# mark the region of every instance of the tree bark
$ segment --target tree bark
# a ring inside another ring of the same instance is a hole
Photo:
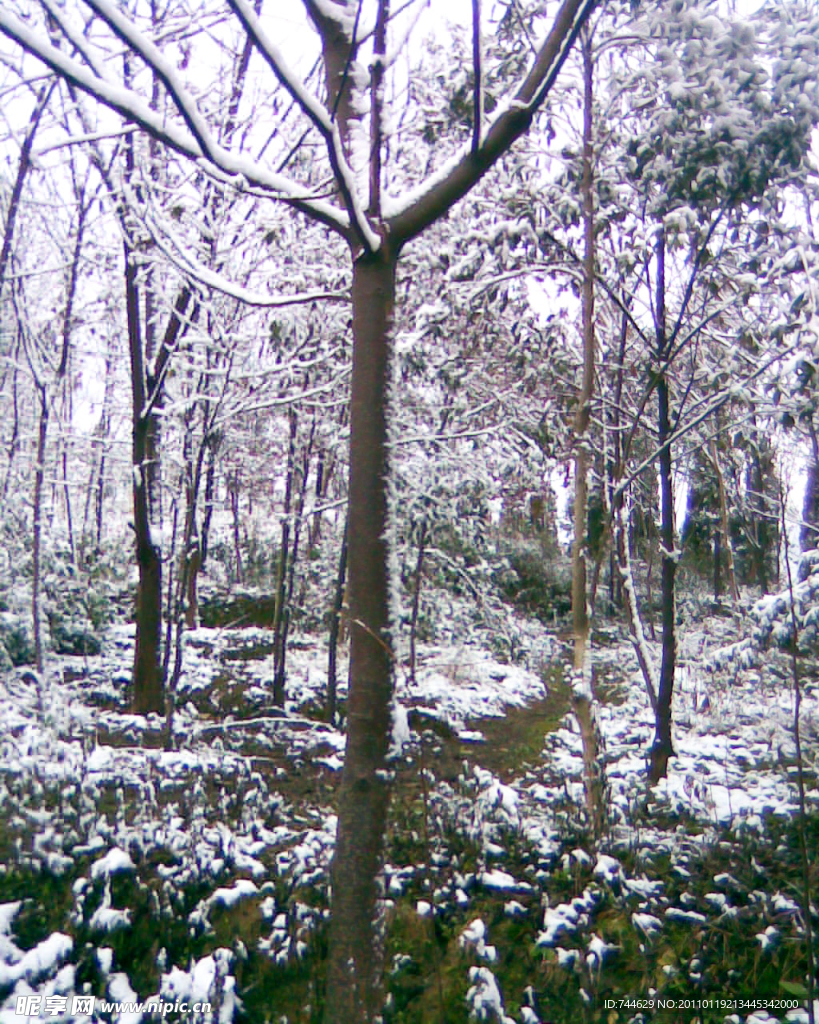
[[[149,509],[148,481],[145,469],[148,452],[149,419],[144,415],[146,402],[142,341],[139,318],[139,300],[136,281],[136,267],[126,246],[126,300],[133,403],[132,424],[132,482],[137,564],[139,575],[135,609],[136,631],[133,676],[133,708],[139,714],[164,711],[164,692],[160,655],[161,633],[161,561],[159,552],[152,539]]]
[[[356,260],[353,275],[353,361],[351,407],[349,517],[349,591],[351,646],[351,668],[347,710],[347,737],[345,763],[339,792],[337,840],[331,875],[333,899],[329,941],[326,1024],[364,1024],[374,1020],[380,1008],[380,979],[381,971],[377,877],[381,864],[389,793],[386,769],[391,729],[392,659],[389,645],[387,551],[388,436],[387,429],[390,335],[395,289],[395,262],[387,252]]]
[[[427,520],[423,519],[421,524],[418,542],[418,550],[413,583],[413,597],[411,613],[409,641],[409,681],[414,685],[415,681],[417,656],[416,643],[417,626],[420,606],[420,598],[427,531]]]
[[[273,627],[274,639],[274,660],[273,701],[276,706],[283,707],[285,698],[285,640],[286,588],[287,568],[290,540],[290,524],[292,500],[293,480],[295,469],[295,450],[298,420],[296,411],[292,407],[289,411],[289,437],[285,487],[284,510],[281,526],[280,548],[275,586],[275,598]]]
[[[216,457],[219,440],[213,436],[209,436],[207,443],[207,463],[204,498],[204,513],[201,531],[201,550],[200,571],[206,568],[209,546],[210,529],[214,506],[215,486],[215,469]]]
[[[739,599],[739,595],[737,587],[731,538],[726,488],[721,466],[720,466],[716,440],[712,439],[711,444],[711,457],[717,479],[720,508],[721,538],[725,551],[727,576],[732,603],[735,609]],[[719,562],[715,553],[715,574],[719,573]],[[715,598],[718,599],[717,588],[715,582]]]
[[[593,68],[591,36],[587,27],[582,34],[584,99],[583,148],[581,189],[584,233],[583,277],[581,295],[583,363],[582,380],[574,426],[575,462],[574,535],[572,566],[572,601],[574,644],[574,674],[572,684],[572,707],[579,724],[583,746],[584,782],[587,809],[595,838],[601,837],[605,824],[605,785],[600,766],[599,741],[592,684],[589,605],[587,575],[588,543],[588,437],[594,388],[596,349],[594,299],[595,258],[593,148]]]
[[[812,420],[809,424],[809,431],[811,443],[811,453],[808,460],[806,472],[806,480],[800,529],[800,551],[804,553],[817,547],[817,536],[819,524],[819,439]]]
[[[39,674],[43,672],[43,654],[41,630],[40,599],[42,514],[42,494],[44,475],[44,465],[49,414],[47,392],[45,384],[39,385],[40,411],[33,505],[32,556],[33,563],[32,584],[32,617],[36,667]]]
[[[237,585],[241,585],[243,581],[243,569],[241,553],[240,530],[240,470],[238,469],[229,476],[227,482],[232,518],[232,531],[235,561],[235,581]]]
[[[662,659],[655,717],[655,738],[650,751],[649,776],[653,783],[667,775],[667,762],[674,753],[672,741],[672,702],[676,660],[675,609],[675,580],[677,561],[675,532],[671,445],[670,392],[666,372],[661,368],[657,385],[658,407],[658,434],[660,447],[661,533]],[[661,229],[657,245],[657,359],[659,364],[665,359],[668,342],[665,325],[665,237]]]
[[[328,678],[326,698],[326,717],[328,722],[334,723],[336,718],[337,698],[337,653],[346,577],[348,550],[348,522],[345,523],[339,560],[339,564],[333,603],[330,627],[328,661]]]
[[[280,660],[277,672],[276,679],[280,679],[280,688],[283,699],[284,697],[286,684],[286,665],[289,631],[293,615],[296,569],[299,559],[300,541],[306,495],[309,478],[309,470],[315,433],[316,421],[314,414],[308,439],[304,450],[298,494],[293,520],[292,541],[287,570],[287,578],[284,601],[285,609],[282,623]],[[274,679],[274,693],[276,688]]]

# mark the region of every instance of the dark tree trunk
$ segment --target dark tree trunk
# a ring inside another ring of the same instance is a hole
[[[68,480],[68,463],[67,452],[63,448],[62,461],[63,489],[70,557],[72,565],[76,565],[77,563],[73,524],[72,508]]]
[[[660,447],[661,530],[662,659],[655,717],[655,737],[650,753],[649,773],[651,781],[655,782],[666,776],[668,759],[674,754],[672,739],[672,702],[676,660],[675,609],[675,580],[677,561],[675,533],[671,443],[670,394],[667,375],[662,369],[657,384],[658,406],[658,431]],[[665,325],[665,251],[664,236],[661,230],[658,241],[657,310],[657,359],[661,364],[668,353]]]
[[[298,420],[296,411],[291,408],[289,412],[289,437],[285,487],[284,512],[281,527],[280,548],[275,587],[275,599],[273,629],[274,637],[274,662],[273,701],[276,706],[283,707],[285,698],[285,649],[286,591],[287,569],[290,541],[290,522],[292,501],[293,479],[295,468],[295,450]]]
[[[152,539],[149,519],[147,486],[141,472],[145,453],[144,431],[141,423],[134,427],[134,483],[133,492],[137,563],[139,574],[135,612],[136,626],[135,654],[133,678],[133,704],[135,713],[164,712],[164,698],[160,651],[161,627],[161,560],[159,551]]]
[[[2,491],[0,495],[0,511],[5,506],[14,465],[14,461],[20,445],[20,436],[18,388],[18,370],[21,340],[21,330],[18,326],[16,349],[14,353],[14,367],[12,373],[12,429],[8,447],[6,472],[4,477]]]
[[[204,497],[204,513],[201,532],[201,551],[200,570],[204,570],[207,562],[210,527],[213,513],[215,489],[215,467],[217,442],[210,437],[207,444],[207,464]]]
[[[337,700],[337,653],[346,576],[348,549],[348,525],[345,523],[339,560],[339,564],[333,603],[329,640],[328,677],[326,700],[326,717],[328,722],[332,723],[336,720]]]
[[[232,530],[234,547],[236,584],[241,585],[243,581],[243,570],[241,554],[240,531],[240,498],[239,494],[240,482],[240,473],[238,469],[228,480],[228,488],[232,517]]]
[[[768,438],[757,429],[755,416],[752,416],[751,449],[747,477],[748,502],[749,514],[746,526],[746,534],[749,550],[750,580],[758,585],[763,595],[770,592],[772,577],[778,578],[777,560],[778,554],[775,549],[779,544],[775,472],[772,446]]]
[[[276,677],[283,701],[286,685],[286,665],[289,631],[293,613],[296,572],[299,556],[301,532],[309,475],[309,469],[312,453],[316,422],[314,414],[308,439],[304,452],[301,470],[301,477],[293,524],[291,549],[289,558],[285,596],[285,610],[283,618],[281,636],[281,655]],[[274,679],[274,694],[277,689]]]
[[[191,539],[187,554],[188,566],[185,600],[185,623],[188,628],[193,629],[198,625],[198,595],[197,588],[198,576],[201,566],[201,552],[198,538],[195,534]]]
[[[352,289],[354,338],[351,407],[349,513],[349,589],[351,648],[350,690],[348,695],[346,756],[338,799],[338,830],[331,875],[333,900],[329,940],[326,1024],[369,1024],[380,1010],[379,908],[377,878],[381,863],[388,802],[387,755],[391,732],[392,663],[388,629],[387,519],[388,467],[387,408],[390,338],[395,286],[395,264],[388,253],[379,252],[355,262]]]
[[[421,524],[418,545],[418,550],[413,585],[413,596],[410,625],[409,646],[409,676],[411,684],[415,684],[416,662],[416,649],[417,629],[420,601],[423,567],[427,534],[427,522],[425,518]]]
[[[139,301],[136,280],[136,267],[126,249],[126,299],[133,402],[132,453],[133,508],[137,563],[139,575],[135,609],[136,631],[133,677],[133,709],[140,714],[164,711],[164,690],[160,657],[161,631],[161,559],[151,535],[146,467],[148,451],[149,419],[144,416],[146,403],[145,378],[139,317]]]
[[[721,597],[721,529],[718,527],[714,529],[713,540],[713,592],[715,604],[719,604]]]
[[[819,439],[812,421],[809,426],[811,443],[811,453],[807,464],[806,481],[803,503],[802,518],[800,529],[800,549],[802,553],[817,547],[817,527],[819,527]]]
[[[40,674],[43,670],[43,656],[40,615],[41,540],[42,534],[42,494],[44,475],[44,465],[49,414],[46,386],[41,384],[39,388],[40,412],[33,506],[32,557],[33,564],[32,583],[32,613],[36,668]]]

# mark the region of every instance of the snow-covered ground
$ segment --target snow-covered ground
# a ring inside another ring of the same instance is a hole
[[[199,630],[189,634],[174,726],[174,750],[162,749],[162,722],[123,711],[133,635],[127,627],[111,631],[102,658],[53,660],[43,681],[21,670],[0,677],[0,822],[0,891],[20,893],[0,906],[0,1024],[22,1020],[20,997],[41,996],[41,1018],[77,1022],[110,1019],[97,1003],[92,1012],[71,1012],[74,995],[91,994],[113,1000],[211,1001],[211,1011],[178,1015],[178,1019],[232,1021],[241,1011],[240,975],[248,948],[218,924],[225,914],[243,914],[254,921],[255,953],[278,967],[311,955],[311,937],[326,914],[327,871],[334,839],[332,792],[343,759],[344,735],[317,717],[325,682],[326,651],[310,636],[295,636],[289,656],[288,699],[283,713],[270,704],[270,634],[263,629]],[[545,735],[541,757],[500,777],[481,764],[487,722],[548,698],[543,671],[504,663],[477,645],[421,645],[415,683],[399,671],[397,697],[416,725],[440,718],[463,765],[456,778],[437,776],[434,733],[425,740],[426,810],[434,836],[426,863],[391,858],[384,871],[388,908],[406,899],[419,917],[464,915],[458,946],[464,959],[465,1008],[476,1020],[541,1021],[537,991],[504,993],[498,964],[505,954],[480,912],[487,898],[499,899],[507,920],[531,921],[533,945],[590,1006],[603,990],[608,965],[624,944],[605,922],[615,906],[629,915],[632,941],[650,945],[669,926],[694,929],[740,915],[753,905],[759,958],[802,934],[798,893],[751,889],[728,872],[715,872],[707,894],[674,889],[640,867],[663,855],[684,880],[687,859],[720,842],[721,835],[760,835],[770,814],[786,818],[795,812],[793,693],[761,668],[728,675],[706,670],[712,647],[731,640],[731,622],[720,618],[683,631],[675,703],[675,748],[667,780],[647,791],[644,760],[652,735],[651,713],[630,646],[624,639],[595,650],[595,673],[607,696],[599,711],[611,805],[611,833],[596,851],[589,843],[567,847],[567,822],[582,822],[582,757],[579,730],[570,715]],[[166,948],[151,948],[146,973],[159,980],[155,991],[144,991],[120,961],[145,915],[154,920],[182,921],[198,954],[176,963]],[[555,638],[528,624],[523,649],[530,665],[555,671],[565,656]],[[807,684],[802,707],[803,736],[811,765],[819,732],[817,690]],[[70,898],[62,917],[37,894],[36,879],[63,879]],[[807,1020],[791,1007],[766,1017],[728,1008],[720,1021]],[[555,904],[546,893],[557,871],[574,878],[575,896]],[[415,779],[420,736],[413,732],[398,769]],[[455,833],[471,846],[470,859],[448,850],[445,839]],[[119,1021],[151,1019],[142,1009],[131,1008]],[[45,918],[33,940],[26,913]],[[808,801],[814,808],[819,797],[809,773]],[[691,961],[689,983],[695,986],[699,967]],[[646,1000],[658,985],[645,983]]]

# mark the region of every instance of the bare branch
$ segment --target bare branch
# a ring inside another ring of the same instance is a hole
[[[389,220],[390,235],[398,246],[418,235],[443,215],[472,188],[517,139],[527,131],[536,113],[548,94],[573,44],[596,4],[596,0],[564,0],[552,28],[527,76],[488,130],[477,151],[473,152],[471,142],[466,144],[457,158],[421,186]]]
[[[381,208],[381,155],[383,136],[383,97],[382,93],[385,67],[386,47],[386,31],[389,18],[389,0],[379,0],[375,35],[371,87],[370,199],[369,208],[373,215],[380,218]]]
[[[473,121],[472,152],[474,156],[478,151],[480,146],[483,115],[483,81],[480,11],[480,0],[472,0],[472,11],[473,33],[472,43],[473,47]]]
[[[240,188],[247,182],[280,199],[349,239],[349,219],[345,213],[332,204],[312,198],[308,192],[290,179],[269,171],[258,163],[242,155],[229,152],[209,138],[210,157],[206,154],[196,137],[151,109],[148,103],[130,89],[92,74],[79,62],[43,40],[36,32],[14,15],[0,8],[0,31],[45,64],[61,77],[129,120],[133,121],[154,138],[186,157],[202,163],[203,168],[230,184]]]
[[[255,13],[245,0],[227,0],[230,6],[276,77],[297,105],[310,120],[325,140],[331,167],[354,230],[365,250],[376,251],[380,245],[380,237],[371,228],[357,196],[353,173],[344,154],[338,125],[328,112],[304,87],[299,78],[290,71],[279,49],[269,38]]]

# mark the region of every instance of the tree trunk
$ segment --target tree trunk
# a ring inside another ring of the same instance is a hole
[[[143,359],[135,265],[126,249],[126,297],[133,403],[132,448],[132,482],[137,564],[139,575],[135,608],[136,632],[133,677],[133,708],[136,713],[164,712],[164,693],[160,656],[161,632],[161,558],[151,536],[148,489],[145,469],[148,452],[149,420],[143,415],[146,402]]]
[[[285,633],[287,568],[290,540],[290,523],[292,500],[293,478],[295,471],[295,450],[298,420],[296,411],[292,407],[289,411],[289,437],[285,487],[284,510],[281,527],[280,549],[275,586],[275,599],[273,629],[274,637],[274,660],[273,701],[276,706],[283,707],[285,698]]]
[[[409,681],[414,685],[415,681],[417,655],[416,646],[416,639],[424,558],[427,533],[427,520],[422,520],[418,542],[418,551],[413,583],[413,596],[410,625],[409,646]]]
[[[206,566],[209,547],[209,537],[214,505],[215,485],[215,466],[218,441],[211,437],[207,443],[207,463],[204,498],[204,513],[201,531],[201,548],[200,570],[204,570]]]
[[[572,601],[574,644],[574,671],[572,683],[572,707],[579,724],[583,746],[584,780],[587,809],[595,838],[599,838],[604,830],[605,816],[604,781],[600,767],[599,741],[592,685],[589,606],[587,578],[588,542],[588,436],[594,387],[596,348],[594,313],[595,242],[594,235],[593,120],[593,69],[591,35],[587,28],[582,34],[584,94],[583,155],[581,189],[584,232],[583,280],[581,294],[582,316],[583,370],[574,428],[575,464],[574,536],[572,566]]]
[[[40,585],[42,517],[42,492],[44,476],[44,464],[49,414],[46,386],[40,385],[39,389],[40,401],[40,412],[33,506],[32,557],[33,563],[32,586],[32,616],[36,666],[38,673],[43,672],[43,658],[40,611]]]
[[[234,547],[236,584],[241,585],[243,581],[243,572],[240,537],[240,498],[239,494],[240,480],[240,473],[238,469],[228,478],[227,484],[232,516],[232,531]]]
[[[326,698],[326,718],[328,722],[334,723],[336,718],[337,694],[337,653],[346,576],[348,549],[348,525],[345,521],[345,526],[342,541],[330,626],[328,665],[328,678]]]
[[[286,683],[286,665],[289,631],[294,607],[295,573],[299,558],[300,539],[309,474],[309,470],[315,433],[316,421],[314,414],[308,439],[305,447],[301,470],[301,478],[294,516],[291,548],[289,557],[284,604],[285,608],[282,625],[281,638],[281,655],[276,679],[280,678],[280,688],[283,702]],[[274,694],[276,689],[274,680]]]
[[[195,629],[198,624],[198,599],[197,586],[198,576],[201,566],[201,551],[198,537],[194,534],[189,545],[187,557],[188,561],[188,567],[186,583],[185,604],[185,623],[188,628]]]
[[[0,512],[5,506],[14,464],[15,457],[20,448],[20,436],[18,388],[18,370],[22,331],[18,326],[16,349],[14,353],[14,365],[12,373],[12,430],[8,447],[6,472],[4,477],[2,491],[0,495]]]
[[[735,610],[739,600],[739,593],[737,588],[733,552],[730,534],[730,528],[727,497],[723,473],[720,466],[716,441],[712,438],[711,447],[711,456],[717,479],[720,508],[721,534],[722,543],[725,549],[726,563],[726,569],[731,600]],[[718,572],[719,561],[715,566],[715,573]]]
[[[395,286],[395,261],[381,250],[370,257],[360,257],[354,264],[352,292],[354,336],[351,408],[349,508],[349,594],[351,642],[351,668],[347,712],[347,738],[345,763],[339,792],[337,838],[331,874],[332,902],[329,940],[326,1024],[370,1024],[380,1011],[381,931],[377,878],[381,867],[388,800],[387,760],[391,730],[392,669],[388,627],[388,449],[387,416],[390,338]]]
[[[819,439],[812,421],[809,426],[811,445],[811,454],[807,463],[806,482],[803,502],[802,519],[800,530],[800,551],[804,553],[817,547],[817,528],[819,524]]]
[[[713,535],[713,591],[714,601],[716,605],[720,605],[721,593],[721,532],[719,528],[715,528]]]
[[[668,759],[674,754],[672,739],[672,701],[676,662],[675,607],[675,580],[677,561],[675,532],[671,444],[670,395],[668,381],[665,371],[661,370],[657,385],[658,407],[658,435],[660,447],[661,533],[662,659],[655,717],[655,738],[650,752],[649,773],[651,781],[655,782],[666,776]],[[662,363],[667,353],[667,342],[665,326],[665,240],[661,229],[658,240],[657,305],[657,361]]]

